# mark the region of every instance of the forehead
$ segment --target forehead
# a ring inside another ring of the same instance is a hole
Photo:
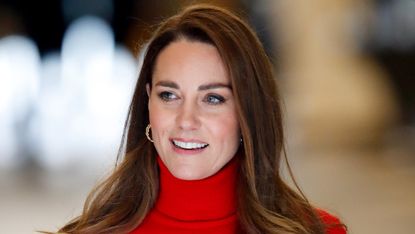
[[[224,64],[218,51],[215,46],[207,43],[195,41],[189,41],[185,39],[178,40],[180,41],[173,42],[161,51],[156,60],[152,80],[153,78],[153,82],[161,80],[166,80],[178,82],[200,82],[204,83],[211,82],[218,82],[229,83],[229,78]]]

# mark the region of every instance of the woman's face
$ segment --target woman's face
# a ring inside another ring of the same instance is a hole
[[[168,45],[159,55],[156,61],[152,81],[152,87],[147,86],[147,91],[149,95],[149,108],[151,132],[155,147],[165,165],[175,177],[186,180],[194,180],[206,178],[214,174],[230,161],[237,151],[239,146],[240,138],[239,124],[237,118],[234,98],[227,73],[225,67],[217,50],[214,46],[200,42],[192,42],[182,39]]]

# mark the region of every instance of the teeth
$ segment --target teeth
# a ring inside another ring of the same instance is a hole
[[[184,142],[173,140],[173,143],[177,146],[181,148],[188,149],[198,149],[206,147],[209,144],[204,144],[192,142]]]

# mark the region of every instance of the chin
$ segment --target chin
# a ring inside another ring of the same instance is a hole
[[[206,171],[201,171],[201,169],[184,167],[177,167],[175,168],[169,168],[170,173],[175,177],[178,179],[185,180],[200,180],[206,178],[210,176],[211,175],[205,172]]]
[[[197,172],[190,170],[182,170],[180,171],[174,171],[172,172],[173,176],[179,179],[184,180],[198,180],[203,179],[209,176],[204,175],[199,172]]]

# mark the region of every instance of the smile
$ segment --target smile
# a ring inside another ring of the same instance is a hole
[[[172,140],[173,144],[177,147],[182,149],[189,150],[201,149],[206,148],[209,144],[200,143],[194,142],[184,142],[176,140]]]

